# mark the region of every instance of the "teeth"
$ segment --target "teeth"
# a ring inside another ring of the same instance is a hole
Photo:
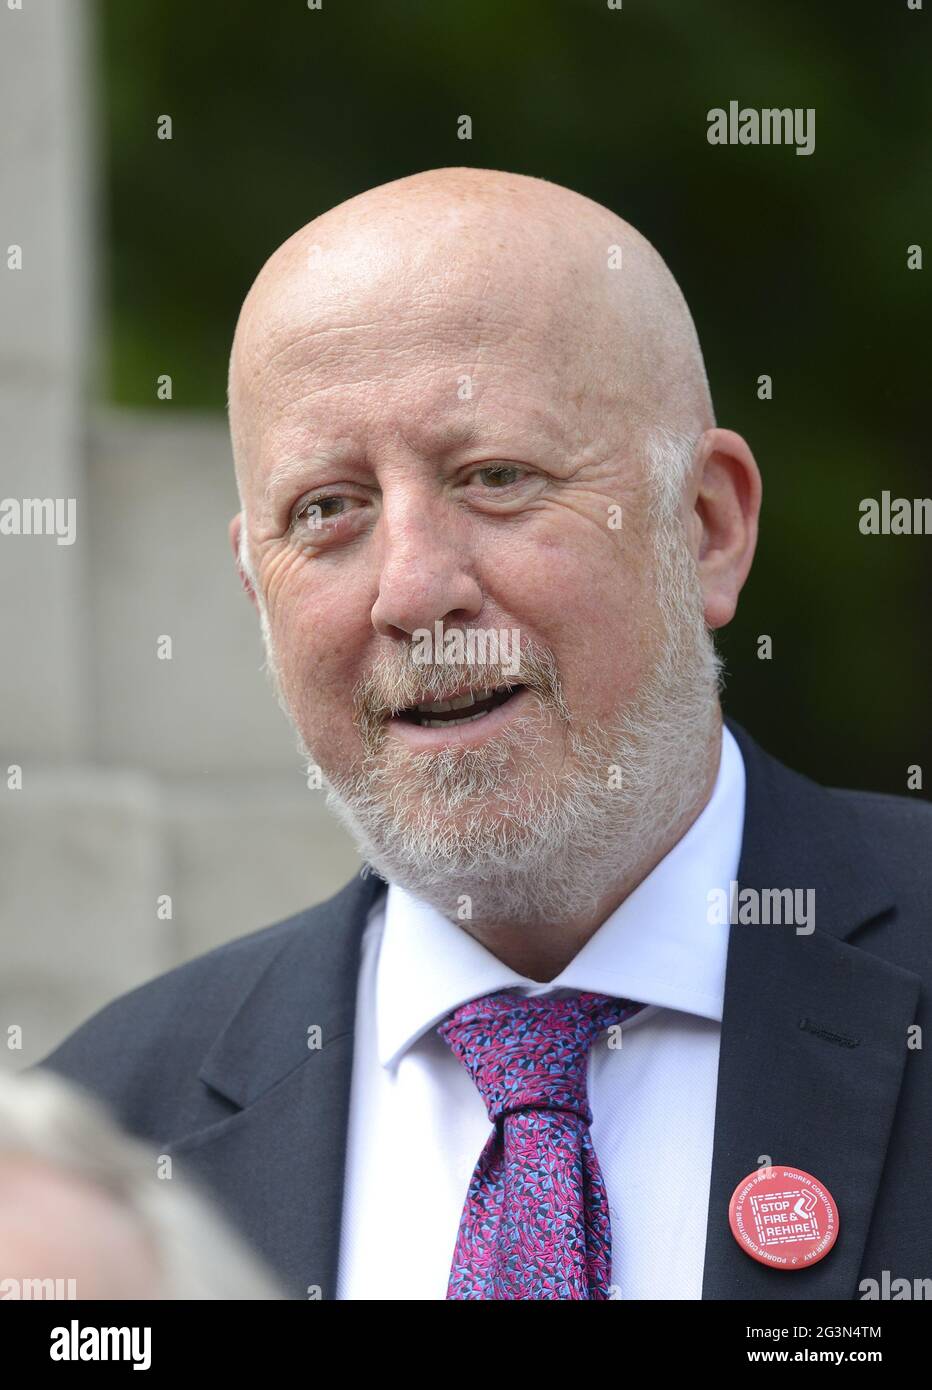
[[[444,729],[461,725],[478,720],[487,716],[488,711],[480,711],[479,713],[462,718],[451,720],[431,720],[426,718],[421,721],[422,727],[444,728]]]
[[[457,709],[468,708],[474,704],[491,697],[496,692],[492,689],[468,693],[448,701],[424,702],[416,706],[417,711],[422,714],[442,713]]]
[[[422,702],[410,708],[416,711],[419,717],[416,722],[422,727],[435,728],[448,728],[467,723],[486,716],[489,710],[483,710],[454,719],[430,719],[431,714],[444,714],[454,711],[467,709],[476,704],[487,701],[500,692],[509,696],[513,691],[513,686],[489,688],[457,696],[445,701]]]

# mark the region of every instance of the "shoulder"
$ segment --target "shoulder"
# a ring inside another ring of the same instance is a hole
[[[773,757],[735,720],[728,718],[726,723],[737,742],[744,762],[749,784],[761,800],[777,805],[791,819],[801,818],[812,832],[818,827],[828,829],[833,838],[866,836],[870,844],[878,845],[908,866],[915,851],[928,848],[932,834],[932,802],[917,796],[896,795],[865,790],[825,786]],[[928,871],[928,862],[913,866]]]
[[[119,997],[98,1011],[70,1036],[72,1040],[109,1028],[129,1042],[147,1020],[164,1025],[179,1017],[187,1017],[188,1026],[208,1031],[222,1021],[228,1010],[235,1007],[243,992],[272,961],[278,953],[299,930],[313,928],[313,910],[306,911],[215,948],[150,980]],[[182,1012],[197,1004],[193,1015]]]
[[[853,821],[862,837],[880,857],[884,875],[899,894],[916,895],[927,904],[932,887],[932,802],[898,795],[827,787],[826,793]]]
[[[835,798],[839,798],[862,821],[888,833],[892,836],[904,834],[912,841],[927,842],[932,833],[932,802],[922,799],[892,794],[832,787],[826,789]]]
[[[852,946],[871,951],[927,980],[932,980],[932,934],[928,929],[932,876],[932,803],[919,797],[824,786],[788,767],[761,748],[745,729],[729,718],[728,725],[739,744],[748,776],[743,857],[752,863],[755,879],[767,884],[791,882],[814,888],[829,910],[825,922],[833,921]]]
[[[332,899],[223,945],[174,968],[113,1000],[90,1017],[39,1063],[87,1089],[109,1104],[129,1128],[157,1133],[161,1119],[170,1117],[174,1127],[181,1118],[204,1120],[204,1089],[196,1075],[216,1040],[264,982],[274,979],[276,996],[302,981],[311,989],[315,976],[330,980],[341,955],[351,956],[355,923],[373,890],[356,878]],[[217,1118],[228,1112],[217,1098]]]
[[[214,949],[123,994],[94,1013],[37,1065],[54,1071],[91,1090],[118,1110],[122,1119],[127,1122],[126,1099],[131,1092],[149,1099],[162,1088],[177,1094],[219,1032],[260,977],[298,932],[314,929],[313,908]]]

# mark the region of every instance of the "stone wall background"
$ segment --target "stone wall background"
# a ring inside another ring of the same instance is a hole
[[[98,314],[100,173],[95,163],[92,54],[87,6],[74,0],[25,1],[23,10],[0,10],[0,497],[75,498],[76,543],[60,546],[49,536],[0,536],[0,1038],[0,1068],[15,1070],[39,1060],[85,1018],[122,992],[224,941],[266,925],[336,891],[360,866],[348,839],[325,811],[322,793],[307,790],[292,732],[270,693],[255,615],[239,588],[225,531],[237,504],[225,422],[178,411],[169,401],[149,412],[109,410],[97,402],[94,348]],[[8,269],[8,247],[22,246],[22,269]],[[172,660],[157,659],[157,640],[172,637]],[[22,768],[22,789],[11,789],[9,768]],[[158,916],[162,895],[171,897],[171,919]]]

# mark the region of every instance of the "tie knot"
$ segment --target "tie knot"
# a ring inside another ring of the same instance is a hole
[[[470,1073],[481,1094],[493,1123],[502,1115],[526,1108],[572,1111],[591,1125],[586,1083],[589,1052],[596,1037],[612,1025],[619,1024],[644,1008],[643,1004],[593,993],[559,998],[549,995],[525,996],[509,991],[501,991],[472,1000],[458,1008],[437,1028],[439,1034]]]

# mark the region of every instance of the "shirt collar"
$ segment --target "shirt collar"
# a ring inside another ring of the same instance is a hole
[[[591,991],[721,1021],[729,926],[709,924],[708,893],[736,879],[742,841],[745,794],[745,771],[741,753],[727,726],[723,726],[721,759],[713,793],[703,811],[669,853],[605,921],[559,975],[545,985],[512,971],[462,928],[397,885],[389,884],[377,960],[375,1002],[379,1062],[391,1067],[415,1041],[465,1001],[502,988],[519,988],[528,993],[547,993],[560,989]]]

